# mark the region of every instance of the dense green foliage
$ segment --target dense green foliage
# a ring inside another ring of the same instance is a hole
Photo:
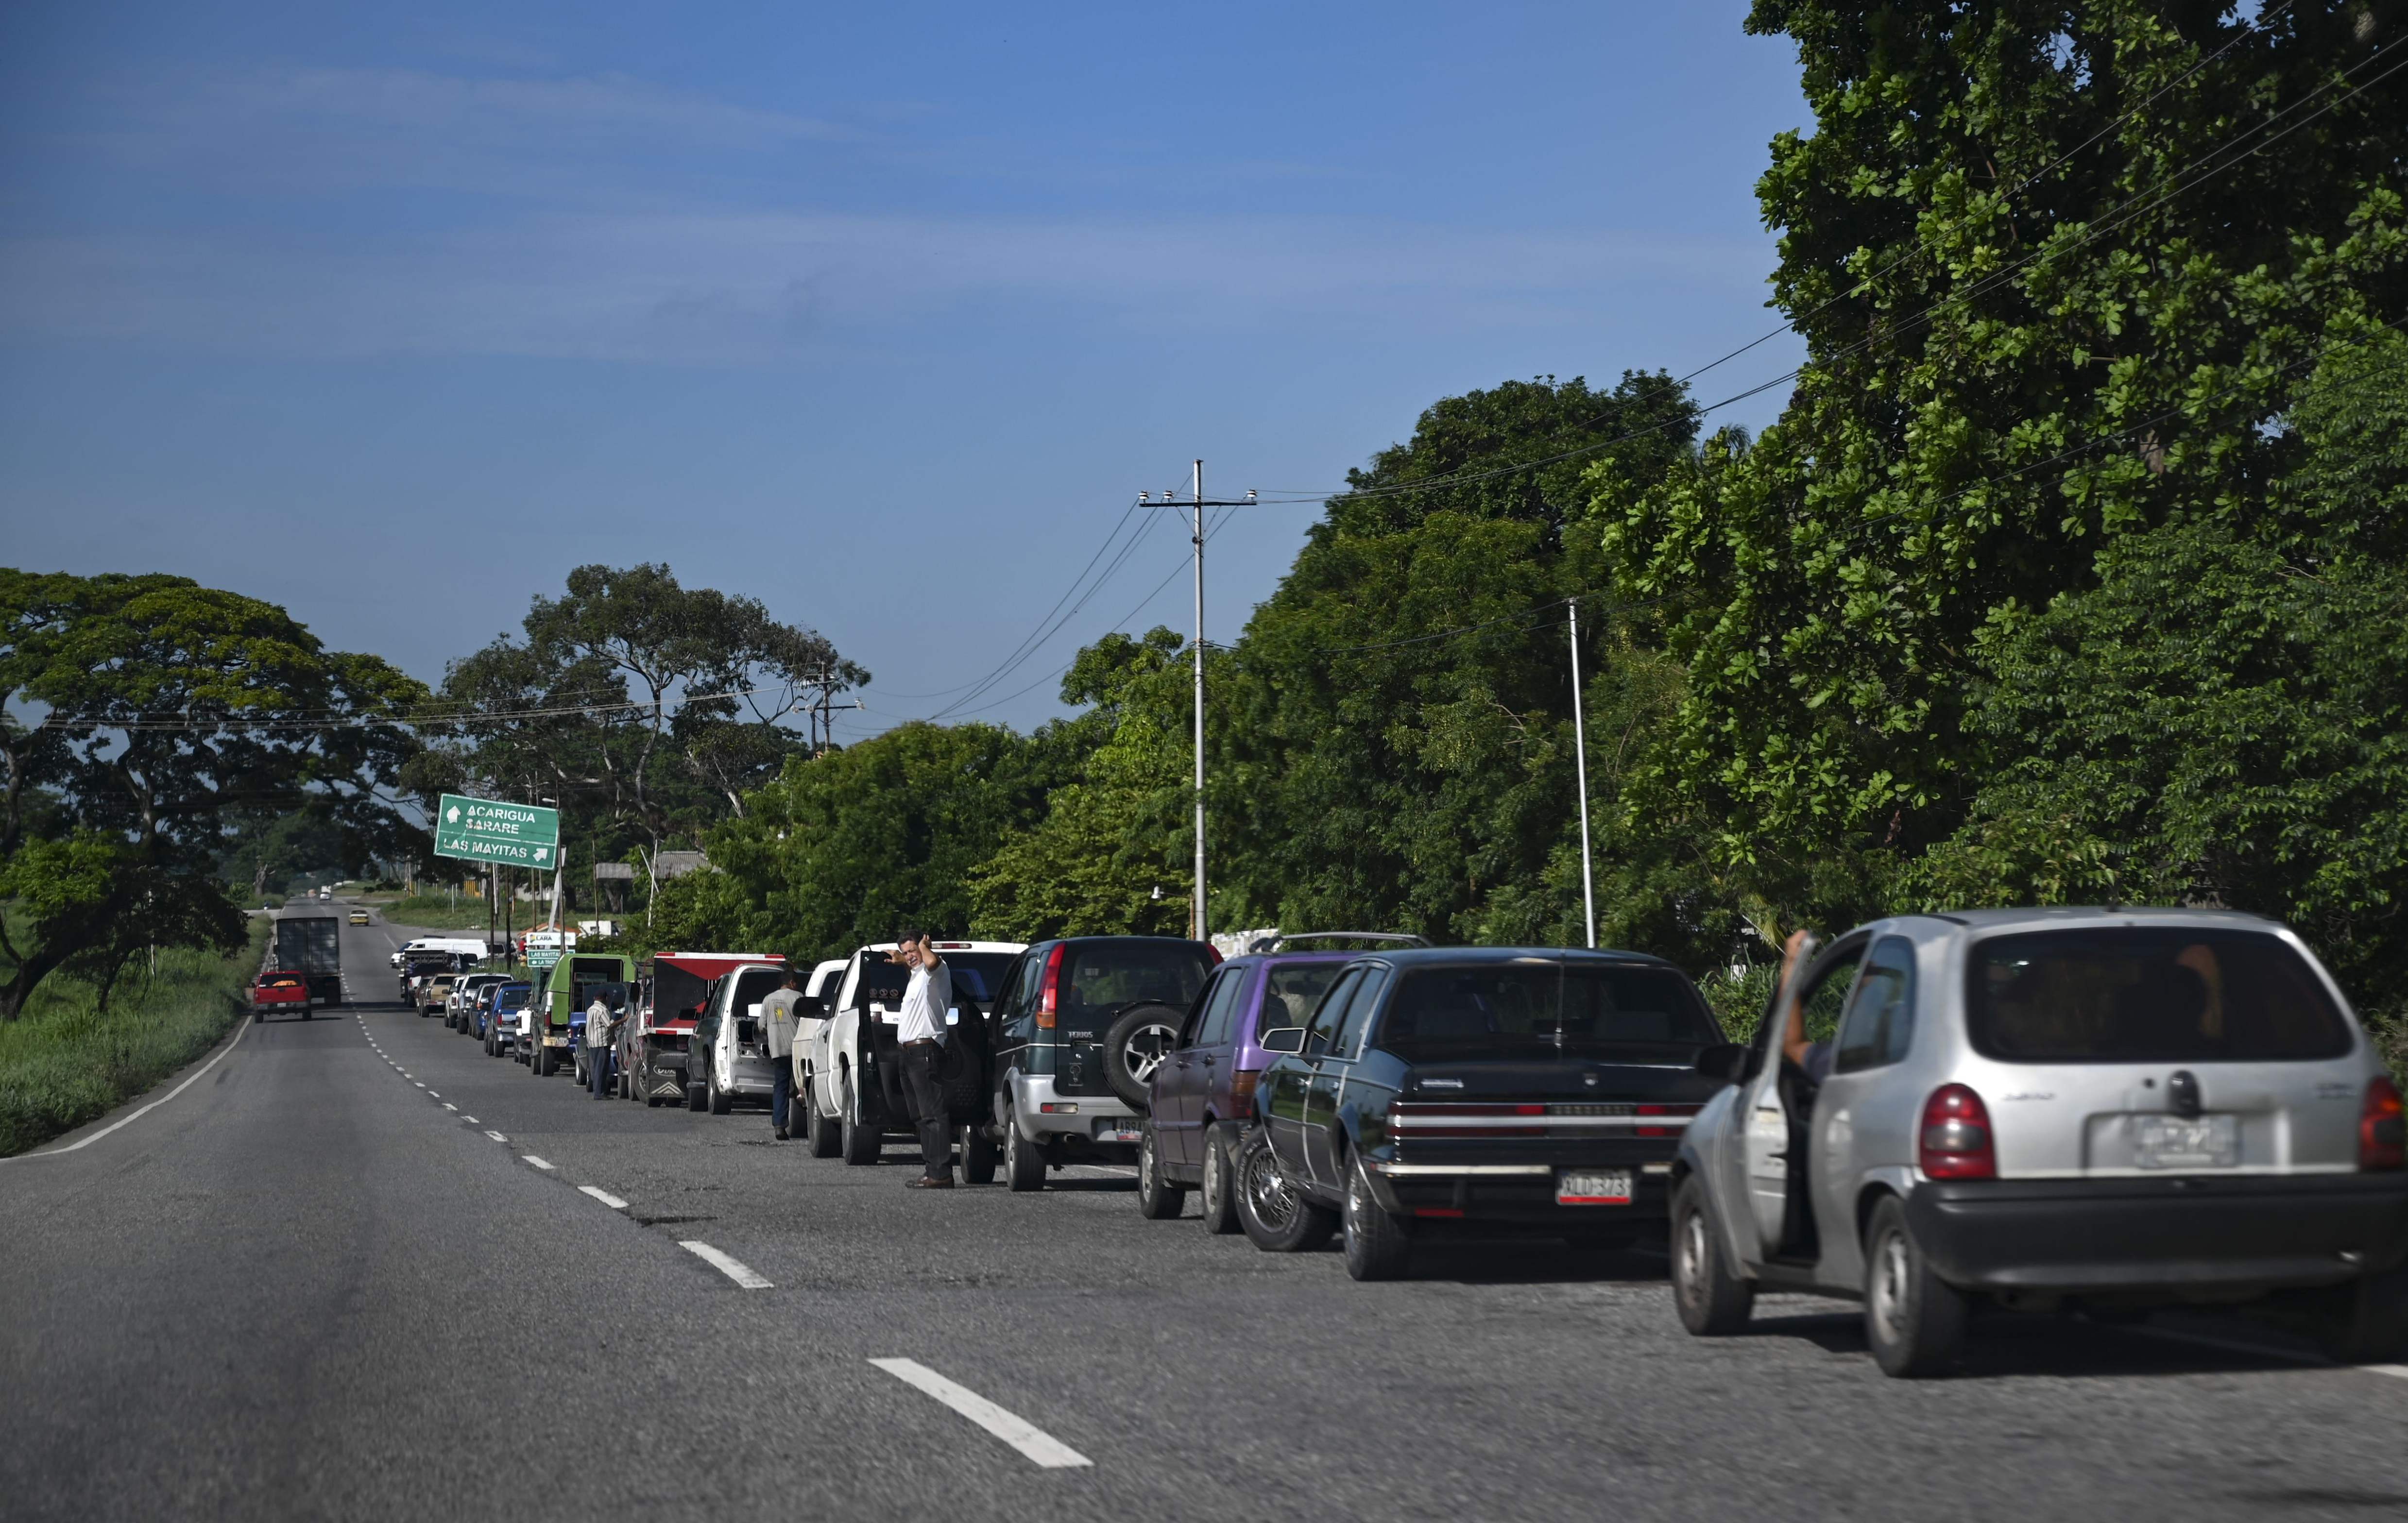
[[[49,980],[31,996],[19,1019],[0,1025],[0,1157],[23,1151],[95,1118],[204,1054],[235,1023],[248,1017],[248,985],[265,949],[268,921],[260,917],[237,941],[231,957],[208,948],[176,947],[157,952],[155,972],[148,959],[124,974],[119,999],[103,1005],[91,983],[70,978]]]
[[[377,658],[331,652],[280,607],[169,576],[78,577],[0,570],[0,897],[14,912],[0,927],[0,1022],[14,1018],[44,979],[63,966],[88,976],[105,996],[118,971],[136,951],[158,945],[224,948],[240,944],[241,919],[223,890],[218,871],[242,821],[271,812],[318,811],[351,842],[357,861],[392,845],[404,828],[378,790],[392,782],[416,743],[394,717],[423,698],[423,688]]]
[[[1659,602],[1658,638],[1689,667],[1689,690],[1641,806],[1714,821],[1716,855],[1786,915],[1842,922],[1888,904],[1899,865],[1956,831],[1997,755],[1998,736],[1965,721],[1985,676],[1985,635],[2069,590],[2099,585],[2123,539],[2186,520],[2245,522],[2300,451],[2298,437],[2274,425],[2318,355],[2408,311],[2401,152],[2408,138],[2408,77],[2364,66],[2401,34],[2397,13],[2356,5],[2288,5],[2247,27],[2216,4],[2168,7],[2119,0],[1971,6],[1759,0],[1749,27],[1797,38],[1816,131],[1778,139],[1759,193],[1783,251],[1773,288],[1811,352],[1786,413],[1742,459],[1661,484],[1615,458],[1595,480],[1603,541],[1628,595]]]
[[[626,568],[585,565],[570,572],[562,598],[535,597],[517,638],[505,635],[450,667],[436,711],[449,721],[432,729],[438,741],[412,760],[405,784],[429,804],[445,790],[523,800],[556,799],[564,811],[564,845],[573,861],[621,861],[695,842],[719,820],[744,813],[747,793],[775,780],[790,759],[810,753],[810,739],[784,721],[810,715],[868,676],[815,632],[772,619],[757,599],[681,586],[665,563]]]

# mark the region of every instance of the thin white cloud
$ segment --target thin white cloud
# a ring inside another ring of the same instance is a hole
[[[1093,220],[917,219],[833,215],[682,213],[628,217],[543,217],[363,252],[335,253],[242,239],[132,236],[27,239],[0,243],[0,334],[50,337],[105,336],[287,354],[494,353],[698,363],[767,363],[826,348],[873,348],[951,313],[1045,312],[1059,320],[1164,330],[1407,321],[1425,329],[1539,324],[1599,314],[1643,287],[1657,301],[1669,283],[1736,295],[1757,288],[1762,253],[1752,246],[1676,244],[1633,235],[1519,234],[1326,219],[1261,219],[1186,226]]]

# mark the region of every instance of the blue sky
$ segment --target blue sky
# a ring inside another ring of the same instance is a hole
[[[684,581],[748,593],[824,633],[877,675],[851,733],[937,711],[1034,627],[1141,490],[1181,485],[1200,454],[1211,494],[1329,489],[1438,397],[1516,377],[1691,368],[1763,332],[1772,248],[1751,192],[1773,134],[1807,123],[1789,44],[1741,34],[1744,5],[965,6],[116,4],[19,0],[0,22],[0,561],[37,569],[170,571],[283,603],[335,646],[380,652],[432,681],[584,562],[667,561]],[[982,715],[1027,726],[1058,710],[1047,675],[1105,629],[1189,622],[1182,535],[1162,522],[1057,635],[981,700]],[[1314,509],[1282,505],[1237,517],[1211,542],[1208,633],[1227,638],[1286,566]],[[1799,352],[1784,336],[1699,382],[1710,399],[1781,373]],[[1780,390],[1727,415],[1760,427]]]

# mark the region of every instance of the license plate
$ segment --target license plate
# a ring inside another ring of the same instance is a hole
[[[1560,1205],[1626,1205],[1632,1203],[1633,1173],[1627,1169],[1560,1171],[1556,1177],[1556,1203]]]
[[[1139,1122],[1133,1118],[1124,1119],[1108,1119],[1097,1121],[1093,1139],[1099,1142],[1135,1144],[1142,1140]]]
[[[2192,1118],[2147,1117],[2136,1117],[2136,1164],[2143,1169],[2195,1169],[2236,1167],[2238,1160],[2238,1119],[2231,1116],[2210,1116]]]

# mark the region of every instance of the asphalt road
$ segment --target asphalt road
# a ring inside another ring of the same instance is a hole
[[[385,955],[405,932],[346,928],[352,1009],[245,1028],[175,1097],[103,1135],[135,1105],[0,1172],[0,1517],[46,1518],[1106,1518],[1117,1523],[1245,1518],[2358,1518],[2408,1514],[2408,1378],[2314,1362],[2235,1321],[2136,1332],[2047,1317],[1981,1323],[1963,1375],[1936,1385],[1886,1381],[1866,1357],[1852,1307],[1805,1298],[1768,1298],[1749,1336],[1706,1343],[1680,1331],[1656,1256],[1470,1245],[1426,1254],[1409,1283],[1356,1286],[1333,1252],[1284,1258],[1136,1212],[1125,1174],[1070,1170],[1043,1194],[908,1192],[909,1151],[860,1169],[775,1143],[759,1110],[721,1117],[586,1098],[393,1004]],[[871,1359],[910,1359],[1034,1427],[1015,1448]],[[682,1243],[701,1243],[767,1287],[751,1289]]]

